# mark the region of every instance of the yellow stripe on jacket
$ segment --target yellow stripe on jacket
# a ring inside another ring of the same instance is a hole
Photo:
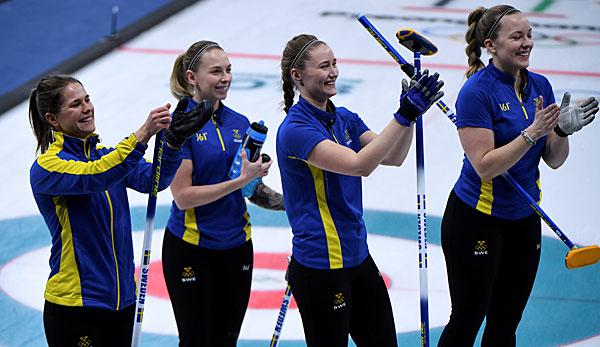
[[[343,268],[343,260],[340,239],[328,206],[325,189],[324,180],[324,174],[322,170],[308,163],[307,164],[313,177],[318,205],[326,236],[329,257],[330,269],[336,269]]]
[[[62,245],[59,272],[48,279],[46,286],[45,299],[56,304],[68,306],[83,306],[80,277],[75,257],[75,253],[66,199],[62,197],[53,197],[56,208],[56,214],[62,227],[61,238]]]
[[[117,146],[115,150],[98,160],[86,162],[70,160],[64,160],[56,155],[62,150],[65,136],[61,133],[55,132],[55,140],[48,150],[38,158],[38,164],[43,168],[51,172],[72,174],[77,175],[90,175],[103,173],[111,169],[125,161],[126,157],[133,151],[139,140],[132,134],[125,140],[120,142]]]

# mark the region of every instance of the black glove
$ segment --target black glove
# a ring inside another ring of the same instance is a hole
[[[394,116],[399,123],[405,126],[411,126],[417,118],[427,111],[429,107],[443,96],[443,92],[439,90],[444,84],[443,80],[438,80],[440,74],[436,73],[430,76],[428,70],[424,70],[420,79],[417,82],[414,76],[409,84],[406,80],[402,80],[402,91],[400,99],[400,107]]]
[[[203,100],[192,110],[186,112],[187,107],[190,99],[186,97],[180,100],[172,116],[172,120],[170,126],[165,131],[165,136],[167,143],[173,147],[178,148],[184,143],[186,139],[190,137],[202,128],[206,124],[213,114],[213,101],[208,99]]]

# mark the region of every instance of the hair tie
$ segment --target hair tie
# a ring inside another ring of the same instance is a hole
[[[194,65],[201,54],[209,48],[214,47],[218,47],[218,44],[214,43],[209,43],[199,50],[197,52],[192,59],[188,65],[187,69],[185,70],[190,70]]]
[[[513,7],[509,7],[511,8],[506,9],[503,13],[499,15],[490,29],[487,35],[484,39],[484,40],[490,38],[491,36],[495,31],[498,25],[500,20],[506,15],[512,12],[517,11],[518,13],[518,10]]]
[[[315,38],[313,39],[312,39],[305,44],[296,55],[293,60],[289,70],[291,71],[295,66],[297,62],[307,48],[312,44],[320,40],[317,39]]]

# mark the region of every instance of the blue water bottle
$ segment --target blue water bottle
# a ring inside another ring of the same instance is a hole
[[[241,152],[242,148],[246,151],[247,159],[252,162],[256,161],[260,155],[261,150],[265,140],[268,129],[264,124],[264,121],[262,121],[252,123],[250,127],[247,129],[245,137],[237,151],[234,159],[228,174],[231,179],[234,179],[240,176],[242,165]],[[261,180],[261,178],[257,177],[241,189],[244,197],[251,197],[256,187]]]

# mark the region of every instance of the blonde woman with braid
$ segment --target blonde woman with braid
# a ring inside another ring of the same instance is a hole
[[[436,74],[430,75],[426,71],[421,79],[410,84],[404,80],[398,111],[379,135],[371,131],[358,115],[343,107],[336,107],[330,99],[336,94],[336,80],[339,74],[336,57],[329,46],[312,35],[298,35],[288,42],[283,52],[281,64],[284,98],[284,109],[287,114],[278,130],[276,146],[287,214],[293,233],[293,248],[289,271],[289,281],[300,311],[308,347],[346,347],[350,335],[357,346],[397,346],[393,314],[386,287],[377,267],[370,255],[366,241],[367,235],[363,217],[361,177],[367,176],[381,164],[399,166],[405,159],[411,143],[414,123],[442,94],[439,90],[443,84]],[[294,104],[295,89],[299,91],[299,100]]]
[[[566,161],[569,150],[568,136],[591,122],[598,109],[598,102],[589,97],[581,106],[570,105],[570,95],[566,92],[560,108],[555,103],[552,87],[545,77],[527,70],[534,43],[530,23],[520,11],[508,5],[499,5],[487,9],[480,7],[469,13],[466,37],[469,68],[466,74],[467,79],[456,100],[458,134],[465,153],[462,170],[448,201],[442,223],[442,245],[446,261],[452,307],[450,319],[441,336],[439,346],[472,346],[484,318],[486,323],[481,346],[515,346],[517,328],[533,286],[540,258],[541,242],[541,230],[540,219],[529,206],[500,175],[507,170],[535,200],[540,200],[539,171],[538,167],[541,159],[551,168],[556,169]],[[493,57],[486,67],[480,59],[482,47]]]

